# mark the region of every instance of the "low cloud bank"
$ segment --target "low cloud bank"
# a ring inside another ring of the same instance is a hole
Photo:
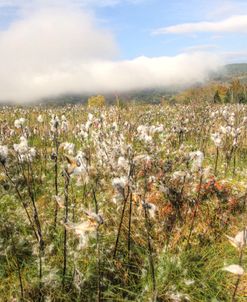
[[[154,35],[167,34],[179,34],[198,33],[202,32],[223,33],[247,33],[247,15],[245,14],[243,15],[235,15],[220,21],[210,22],[205,21],[201,22],[187,23],[179,24],[171,26],[156,29],[153,32]]]
[[[215,55],[204,52],[186,53],[171,57],[139,57],[132,60],[120,61],[116,60],[119,51],[113,36],[109,30],[104,30],[97,25],[97,21],[94,16],[85,12],[79,11],[55,9],[57,10],[41,10],[13,23],[7,30],[0,32],[0,102],[24,102],[37,101],[43,98],[68,93],[82,94],[118,92],[149,88],[162,87],[173,85],[187,85],[204,81],[210,71],[215,71],[221,64],[221,60]]]

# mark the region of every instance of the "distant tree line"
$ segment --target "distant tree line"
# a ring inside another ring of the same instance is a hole
[[[202,102],[205,103],[218,103],[222,104],[227,103],[247,103],[247,86],[246,82],[242,82],[237,78],[232,80],[229,82],[211,82],[205,85],[193,87],[187,89],[178,94],[173,96],[169,101],[171,103],[190,103],[194,102],[198,103]]]
[[[213,101],[215,103],[247,103],[247,86],[245,83],[241,83],[239,79],[235,79],[230,82],[230,83],[229,87],[225,87],[224,89],[217,89],[214,96]]]

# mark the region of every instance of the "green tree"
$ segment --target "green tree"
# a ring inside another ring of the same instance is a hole
[[[93,108],[91,107],[96,108],[101,108],[105,106],[106,102],[105,97],[101,95],[96,95],[98,96],[91,96],[88,100],[88,107]]]
[[[221,99],[220,94],[219,96],[219,92],[217,89],[216,92],[214,96],[214,103],[221,103],[222,100]]]
[[[232,90],[228,89],[224,97],[224,103],[230,103],[231,101],[231,91]]]

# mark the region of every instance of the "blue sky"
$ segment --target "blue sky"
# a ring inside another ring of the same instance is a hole
[[[240,33],[236,32],[232,33],[213,33],[209,32],[199,33],[192,33],[176,35],[171,34],[161,35],[151,35],[154,29],[183,23],[207,21],[220,21],[235,15],[247,13],[247,1],[192,0],[188,1],[184,0],[180,1],[154,0],[143,0],[136,4],[130,3],[122,3],[109,7],[97,8],[96,13],[99,17],[105,19],[109,26],[114,32],[120,46],[122,52],[122,56],[129,58],[141,55],[153,56],[168,55],[174,55],[188,50],[195,46],[210,51],[221,53],[229,53],[229,60],[242,60],[240,52],[247,51],[247,44],[246,33]]]
[[[234,32],[218,33],[207,32],[199,33],[167,34],[153,35],[152,33],[155,29],[180,24],[186,23],[207,21],[212,22],[224,20],[234,15],[242,15],[247,14],[247,1],[221,0],[176,0],[172,1],[162,0],[102,0],[97,1],[93,0],[72,0],[64,3],[73,5],[77,10],[86,9],[94,13],[98,20],[99,26],[107,28],[111,30],[119,47],[119,58],[126,59],[134,58],[141,55],[150,56],[176,55],[182,52],[193,51],[194,49],[208,51],[226,55],[227,60],[231,61],[246,60],[247,56],[247,41],[246,37],[247,33]],[[31,0],[27,1],[19,0],[0,0],[1,12],[0,26],[3,30],[20,17],[25,9],[36,10],[43,6],[47,7],[62,6],[64,1]]]
[[[123,59],[130,59],[141,55],[150,56],[175,55],[185,51],[192,51],[194,48],[219,53],[226,55],[229,61],[235,61],[247,58],[243,55],[247,47],[246,33],[241,33],[237,32],[231,33],[228,32],[224,33],[220,32],[216,33],[208,32],[198,33],[153,35],[152,31],[156,29],[173,25],[195,22],[208,21],[213,22],[223,20],[234,15],[239,15],[247,14],[247,1],[203,0],[177,0],[171,1],[163,0],[118,0],[107,1],[101,0],[97,1],[83,0],[68,1],[73,4],[76,9],[86,9],[92,11],[96,16],[101,26],[109,29],[112,31],[120,49],[119,57]],[[61,6],[62,1],[26,1],[0,0],[1,8],[1,14],[0,25],[2,29],[6,28],[21,16],[24,8],[30,8],[32,2],[34,10],[43,5],[47,7],[57,6]]]
[[[0,0],[0,81],[2,85],[0,91],[0,101],[34,100],[63,93],[91,93],[120,92],[129,90],[180,85],[188,85],[206,80],[210,72],[229,62],[247,62],[247,1],[239,0],[176,0],[172,1],[162,0]]]

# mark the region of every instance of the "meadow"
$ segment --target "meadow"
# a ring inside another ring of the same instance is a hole
[[[194,302],[247,301],[246,217],[247,177],[247,106],[238,104],[220,105],[196,104],[180,105],[133,105],[90,108],[80,105],[57,107],[34,106],[30,107],[1,106],[0,112],[0,301],[12,302],[17,301],[163,301],[171,302],[188,301]]]

